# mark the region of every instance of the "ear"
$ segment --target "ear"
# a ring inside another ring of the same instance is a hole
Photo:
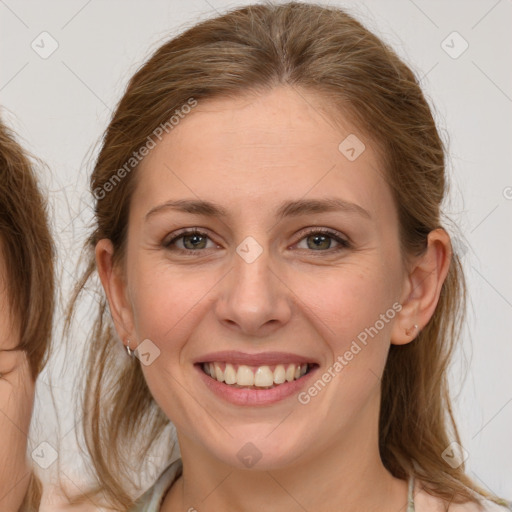
[[[102,239],[97,244],[95,250],[96,264],[101,282],[106,294],[111,314],[117,334],[126,346],[129,342],[128,340],[135,338],[135,334],[132,309],[127,296],[127,289],[125,280],[120,267],[113,264],[114,249],[112,243],[109,239]]]
[[[401,302],[402,308],[396,318],[391,335],[391,343],[398,345],[406,344],[415,339],[421,330],[430,320],[438,303],[442,287],[449,269],[452,253],[450,238],[445,229],[439,228],[430,232],[427,239],[427,246],[423,254],[414,259],[406,277]]]

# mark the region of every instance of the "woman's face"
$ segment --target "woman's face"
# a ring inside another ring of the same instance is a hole
[[[121,336],[129,338],[132,350],[138,343],[143,372],[154,398],[177,428],[182,449],[238,467],[278,468],[317,456],[321,451],[376,438],[381,377],[394,331],[397,326],[407,278],[399,250],[398,221],[392,195],[383,177],[384,170],[370,141],[352,126],[334,127],[320,110],[314,96],[283,87],[257,97],[202,101],[148,155],[138,170],[137,187],[131,202],[125,264],[116,280],[116,325]],[[214,367],[215,379],[205,373],[203,363],[219,363]]]
[[[7,279],[7,271],[2,255],[2,247],[0,242],[0,433],[0,510],[18,510],[26,491],[30,473],[26,458],[27,439],[34,396],[34,383],[31,376],[27,355],[24,351],[14,350],[20,342],[18,330],[15,326],[10,309]]]

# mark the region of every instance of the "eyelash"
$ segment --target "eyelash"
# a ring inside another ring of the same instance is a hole
[[[343,238],[341,234],[336,231],[324,228],[313,228],[302,233],[298,243],[309,236],[316,234],[327,235],[339,244],[339,246],[333,249],[315,251],[311,250],[312,253],[326,253],[330,254],[351,248],[351,244],[347,239]],[[170,240],[163,243],[163,246],[167,249],[175,251],[182,254],[199,256],[208,249],[189,250],[191,249],[172,248],[172,245],[178,240],[186,236],[197,235],[202,237],[206,237],[211,240],[206,232],[195,229],[190,229],[180,232]]]

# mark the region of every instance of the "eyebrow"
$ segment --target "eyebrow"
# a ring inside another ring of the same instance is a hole
[[[362,216],[368,219],[372,219],[370,213],[359,205],[336,197],[329,197],[320,199],[303,199],[287,201],[283,202],[276,211],[276,217],[279,219],[301,215],[337,211],[342,211],[348,213],[354,213]],[[150,209],[145,217],[147,219],[157,213],[168,210],[174,210],[203,216],[224,218],[228,216],[228,211],[222,206],[216,203],[210,201],[191,199],[182,199],[178,200],[171,200]]]

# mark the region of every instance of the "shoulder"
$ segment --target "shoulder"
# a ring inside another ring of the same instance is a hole
[[[182,463],[181,459],[177,459],[164,470],[156,482],[139,498],[134,506],[127,512],[158,512],[164,497],[169,489],[182,473]]]
[[[480,500],[480,504],[473,502],[461,503],[449,503],[441,498],[433,496],[427,492],[420,483],[415,484],[414,496],[415,512],[502,512],[508,512],[512,511],[512,503],[509,502],[508,506],[504,505],[499,505],[483,497]]]

